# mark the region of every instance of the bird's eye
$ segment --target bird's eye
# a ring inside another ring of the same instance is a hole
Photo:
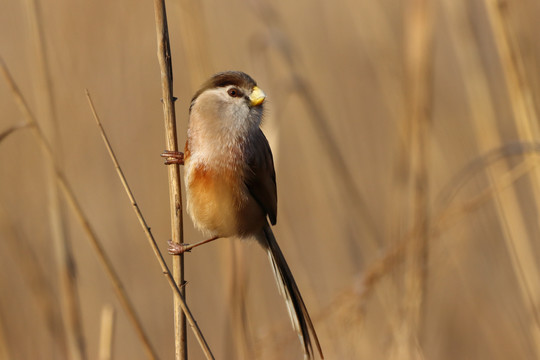
[[[242,94],[240,90],[236,88],[231,88],[228,90],[228,94],[232,97],[238,97],[242,96]]]

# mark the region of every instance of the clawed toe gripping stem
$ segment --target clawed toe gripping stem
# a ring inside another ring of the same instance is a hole
[[[178,255],[191,251],[191,249],[215,240],[219,238],[219,236],[217,236],[212,238],[192,244],[184,244],[176,243],[171,240],[168,241],[168,253],[172,255]]]
[[[180,165],[184,165],[184,153],[181,152],[168,150],[163,150],[165,151],[159,155],[164,158],[165,158],[165,160],[164,164],[167,165],[176,164]]]

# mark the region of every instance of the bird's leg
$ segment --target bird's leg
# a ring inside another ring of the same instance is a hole
[[[160,156],[167,159],[164,161],[165,165],[169,165],[173,164],[184,165],[184,153],[176,151],[166,150],[164,150],[164,151]]]
[[[219,236],[215,236],[215,237],[202,241],[192,244],[182,244],[176,243],[171,240],[168,241],[169,246],[168,247],[168,253],[172,255],[179,255],[185,253],[183,252],[188,252],[192,249],[199,246],[215,240],[219,238]]]

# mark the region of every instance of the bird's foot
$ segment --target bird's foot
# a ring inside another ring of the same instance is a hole
[[[166,159],[164,163],[166,165],[176,164],[180,165],[184,165],[184,153],[176,151],[166,150],[164,150],[164,151],[160,156]]]
[[[187,251],[188,253],[191,249],[190,247],[189,249],[189,244],[181,243],[183,244],[172,242],[174,241],[170,240],[168,242],[168,253],[171,255],[180,255]]]
[[[179,255],[184,253],[185,252],[189,252],[194,248],[213,241],[219,238],[219,236],[215,236],[215,237],[192,244],[178,243],[176,243],[171,240],[168,241],[169,246],[168,249],[168,253],[172,255]]]

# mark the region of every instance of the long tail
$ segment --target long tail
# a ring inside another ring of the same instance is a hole
[[[285,300],[294,329],[297,331],[304,350],[304,359],[313,359],[313,344],[314,342],[322,359],[323,357],[322,350],[314,327],[299,290],[289,267],[268,223],[263,228],[263,233],[258,239],[261,244],[267,251],[274,273],[278,288]]]

